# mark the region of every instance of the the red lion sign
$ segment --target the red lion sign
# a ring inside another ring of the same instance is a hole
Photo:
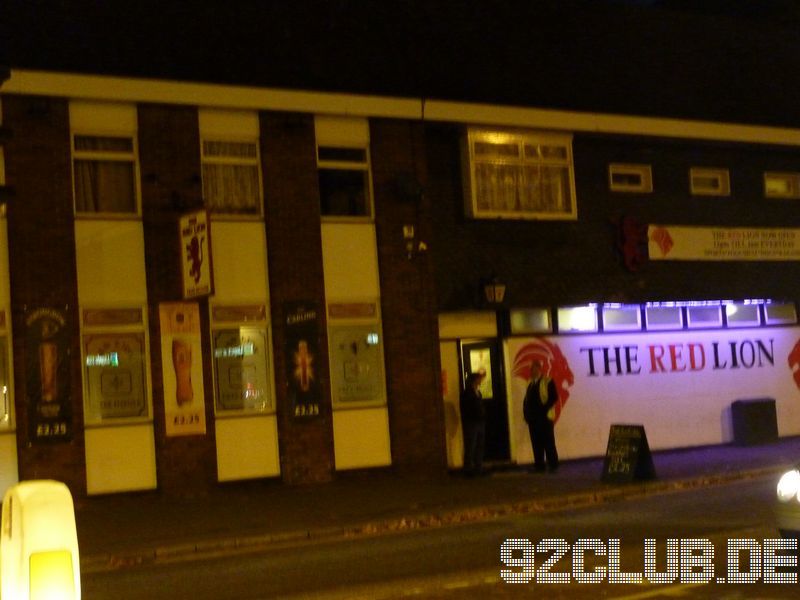
[[[798,388],[800,388],[800,340],[798,340],[788,356],[788,364],[792,371],[794,381]]]
[[[570,395],[569,387],[574,384],[574,376],[565,357],[557,345],[541,338],[537,338],[532,342],[527,344],[520,349],[514,358],[512,370],[513,376],[522,378],[526,381],[530,379],[530,366],[533,359],[540,359],[543,366],[543,373],[554,380],[559,394],[559,401],[555,407],[555,421],[557,421]]]

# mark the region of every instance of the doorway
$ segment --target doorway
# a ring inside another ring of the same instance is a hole
[[[507,402],[504,381],[503,363],[498,340],[485,340],[475,342],[461,343],[462,378],[461,383],[462,390],[466,378],[469,373],[477,372],[483,369],[487,376],[482,382],[480,390],[486,404],[486,427],[485,460],[489,461],[504,462],[510,460],[510,453]]]

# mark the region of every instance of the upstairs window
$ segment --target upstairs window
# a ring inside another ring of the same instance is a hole
[[[575,199],[571,141],[570,135],[530,132],[494,131],[479,129],[469,129],[467,136],[466,148],[468,169],[465,173],[468,192],[466,200],[468,214],[475,218],[547,219],[575,219],[577,215]]]
[[[81,214],[138,215],[138,156],[136,140],[136,111],[134,106],[83,102],[70,102],[71,145],[73,169],[73,183],[75,212]]]
[[[334,218],[363,217],[370,217],[372,213],[371,204],[371,186],[369,144],[369,134],[366,120],[318,117],[314,120],[317,146],[317,160],[321,216]]]
[[[652,174],[652,169],[650,165],[640,164],[609,164],[609,187],[611,191],[618,192],[643,193],[649,193],[653,191]]]
[[[728,169],[695,168],[690,168],[690,189],[692,195],[721,196],[730,196],[730,178]]]
[[[764,189],[765,197],[770,198],[780,198],[795,199],[800,198],[800,173],[786,173],[766,172],[764,175]]]
[[[202,140],[202,167],[203,197],[206,206],[211,213],[241,215],[258,215],[260,211],[260,175],[258,145],[255,141],[211,140],[206,139]]]
[[[256,113],[247,111],[233,111],[200,109],[199,122],[201,142],[202,191],[205,207],[214,215],[261,216],[262,192],[259,146],[259,125]]]

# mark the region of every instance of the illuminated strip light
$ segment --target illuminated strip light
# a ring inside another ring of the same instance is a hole
[[[99,366],[104,366],[119,367],[119,358],[117,352],[112,352],[107,354],[102,354],[88,355],[86,358],[86,367]]]
[[[215,349],[214,356],[218,358],[232,358],[254,355],[254,344],[250,342],[241,345]]]

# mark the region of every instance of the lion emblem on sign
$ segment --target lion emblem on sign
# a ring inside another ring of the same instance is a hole
[[[557,344],[548,341],[542,338],[538,338],[520,348],[513,360],[512,375],[521,378],[527,382],[530,378],[530,366],[533,359],[541,359],[544,373],[554,381],[559,393],[559,401],[555,406],[555,417],[554,422],[558,421],[560,414],[569,398],[570,394],[569,388],[574,384],[574,376],[565,357]]]

